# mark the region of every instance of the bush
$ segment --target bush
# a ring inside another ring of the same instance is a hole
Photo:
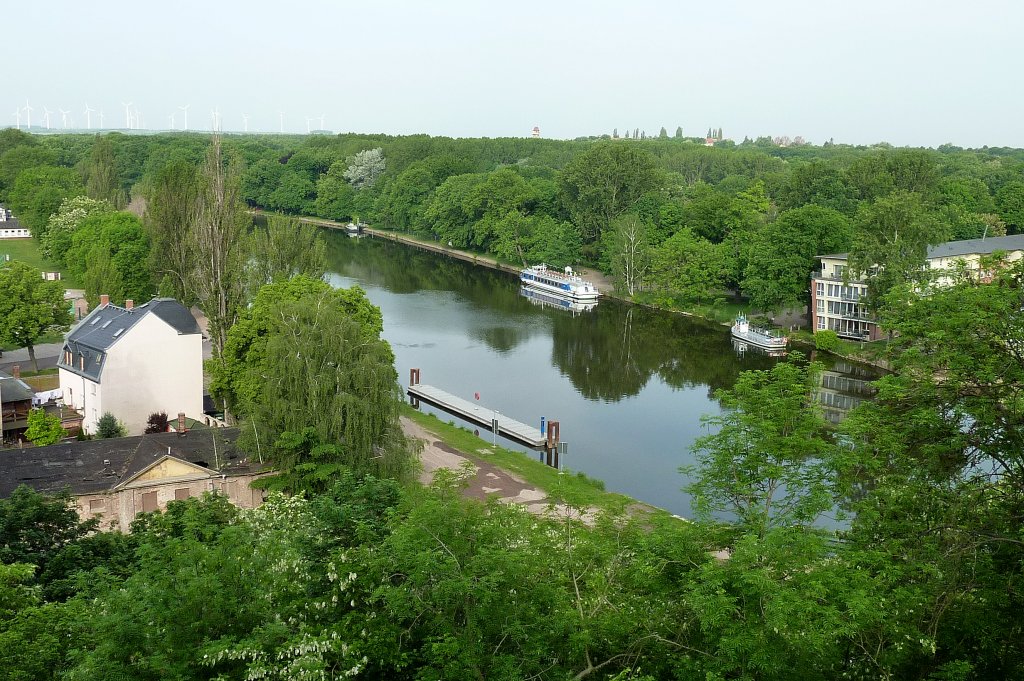
[[[831,352],[838,350],[840,343],[839,338],[835,332],[827,329],[819,330],[814,333],[815,347],[819,350]]]
[[[56,416],[49,416],[42,408],[37,408],[30,411],[28,417],[28,427],[24,436],[36,446],[45,446],[55,444],[61,440],[65,435],[60,418]]]
[[[102,438],[124,437],[127,433],[126,428],[109,412],[105,412],[100,418],[97,424],[97,437]]]
[[[148,418],[147,425],[144,431],[145,434],[162,433],[168,431],[168,418],[165,412],[152,413]]]

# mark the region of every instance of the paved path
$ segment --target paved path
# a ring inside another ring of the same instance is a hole
[[[63,343],[50,343],[34,346],[35,354],[40,370],[55,367],[63,347]],[[0,369],[9,373],[11,368],[16,365],[20,366],[22,371],[32,371],[32,365],[26,348],[4,351],[0,360]]]
[[[420,456],[422,467],[420,481],[424,484],[431,484],[436,469],[445,468],[457,471],[467,462],[473,465],[475,473],[469,480],[465,495],[482,501],[495,494],[501,502],[520,504],[531,513],[556,517],[577,517],[579,512],[562,504],[553,504],[544,491],[531,485],[514,475],[492,464],[454,449],[438,439],[436,435],[410,419],[402,416],[401,423],[406,436],[424,441]],[[591,525],[598,509],[589,508],[580,519]]]

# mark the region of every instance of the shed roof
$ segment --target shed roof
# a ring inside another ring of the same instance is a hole
[[[6,372],[0,371],[0,403],[17,402],[34,399],[35,391],[23,381],[15,378]]]

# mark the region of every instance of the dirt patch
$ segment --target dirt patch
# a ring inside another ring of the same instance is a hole
[[[521,505],[531,513],[562,518],[577,517],[587,524],[592,524],[597,512],[596,508],[590,508],[581,514],[576,510],[550,501],[546,492],[528,483],[511,473],[491,463],[469,454],[459,451],[437,439],[436,435],[410,419],[403,416],[400,420],[404,433],[409,437],[423,441],[420,457],[422,468],[420,482],[428,486],[433,480],[435,471],[444,468],[459,471],[468,463],[473,467],[473,475],[468,479],[465,493],[467,497],[483,501],[496,496],[500,502]]]

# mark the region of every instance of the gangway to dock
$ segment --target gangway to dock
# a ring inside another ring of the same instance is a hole
[[[410,383],[407,392],[416,407],[420,401],[434,406],[513,441],[535,450],[549,452],[553,449],[557,451],[559,439],[559,425],[557,421],[549,422],[546,434],[539,429],[516,420],[493,409],[459,397],[433,386],[419,383],[419,369],[412,369],[410,373]]]

